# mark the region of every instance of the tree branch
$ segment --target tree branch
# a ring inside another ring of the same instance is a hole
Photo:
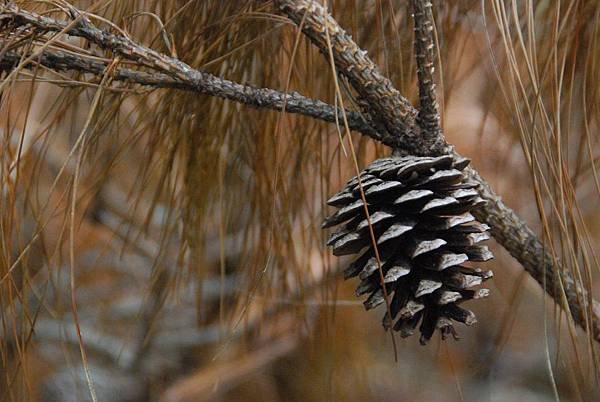
[[[319,100],[306,97],[296,92],[285,93],[267,88],[260,88],[244,85],[196,70],[188,77],[181,79],[162,73],[150,73],[122,68],[117,68],[112,75],[113,80],[141,85],[156,88],[168,88],[188,91],[234,101],[257,108],[265,108],[282,111],[285,104],[285,112],[299,114],[332,123],[338,122],[341,118],[342,110]],[[34,61],[23,67],[31,69],[38,63],[54,71],[74,71],[102,76],[109,64],[78,55],[61,51],[44,50]],[[360,113],[352,111],[345,111],[350,128],[381,142],[386,143],[384,138],[376,131],[372,129]],[[17,67],[22,60],[31,56],[28,54],[23,56],[15,52],[6,52],[0,59],[0,70],[9,71]]]
[[[397,129],[390,132],[395,133],[399,131],[398,146],[413,153],[424,155],[439,154],[439,144],[446,144],[441,134],[434,139],[420,135],[417,122],[418,111],[404,99],[367,56],[351,39],[322,6],[313,0],[275,0],[276,7],[298,25],[303,20],[302,31],[323,53],[327,54],[326,32],[330,33],[332,50],[339,73],[346,76],[356,91],[369,101],[371,107],[387,120],[383,122],[386,128],[396,124]],[[589,331],[590,325],[593,338],[600,342],[600,304],[594,301],[580,285],[576,283],[571,274],[560,268],[559,263],[553,259],[537,236],[517,214],[506,206],[481,176],[472,168],[465,169],[468,179],[478,182],[481,197],[487,201],[483,207],[473,212],[477,219],[488,224],[495,239],[509,252],[558,304],[568,311],[576,323],[584,329]],[[417,25],[425,24],[431,13],[423,13],[418,18]],[[449,146],[446,152],[452,152],[457,157],[462,158]],[[403,146],[407,139],[413,142],[410,146]],[[567,303],[563,303],[563,294]]]
[[[419,126],[423,128],[423,135],[437,137],[443,139],[443,135],[440,125],[440,116],[438,104],[436,98],[436,88],[434,74],[434,62],[435,56],[434,52],[433,31],[433,19],[430,0],[411,0],[411,3],[414,15],[414,22],[415,38],[414,43],[416,60],[420,102],[419,107],[418,122]]]
[[[600,342],[600,304],[578,283],[574,279],[571,273],[561,268],[559,263],[548,253],[544,245],[533,231],[515,212],[504,204],[499,196],[495,194],[488,184],[478,173],[475,169],[467,166],[466,172],[468,177],[480,184],[480,194],[487,202],[479,209],[472,212],[477,219],[488,224],[496,241],[504,247],[563,309],[568,312],[577,324],[587,331],[591,328],[591,332],[595,340]]]
[[[421,129],[416,123],[418,113],[393,85],[389,79],[382,75],[378,68],[367,55],[366,51],[362,50],[328,13],[321,5],[314,1],[281,1],[275,0],[275,4],[293,21],[299,26],[302,20],[302,31],[320,50],[327,58],[329,53],[327,42],[327,33],[330,38],[334,61],[339,73],[343,74],[370,108],[369,112],[376,122],[380,123],[386,130],[385,137],[392,137],[386,142],[394,144],[393,148],[400,148],[416,155],[422,155],[436,153],[443,153],[445,145],[442,137],[428,138],[422,136]]]

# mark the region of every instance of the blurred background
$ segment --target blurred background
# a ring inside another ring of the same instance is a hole
[[[114,82],[100,90],[100,77],[38,68],[0,76],[1,183],[0,206],[0,401],[8,401],[104,401],[364,401],[542,401],[551,400],[598,401],[598,346],[580,329],[572,326],[558,307],[501,247],[489,241],[496,258],[485,265],[494,271],[490,298],[467,305],[479,317],[476,326],[458,328],[462,340],[441,342],[438,335],[424,348],[414,338],[397,339],[399,357],[395,360],[390,335],[380,326],[384,307],[368,313],[353,293],[354,281],[344,282],[338,273],[350,260],[333,257],[324,245],[328,234],[319,225],[330,211],[324,202],[355,174],[351,159],[335,125],[177,90],[147,88]],[[439,56],[438,85],[445,135],[519,215],[527,221],[562,264],[598,296],[598,247],[600,236],[599,33],[600,3],[595,1],[467,1],[433,1]],[[290,21],[275,12],[272,2],[255,0],[103,0],[70,2],[98,16],[89,18],[100,28],[129,34],[137,42],[184,61],[191,66],[237,82],[301,93],[333,104],[335,91],[330,65]],[[402,0],[330,0],[328,5],[333,15],[413,104],[418,104],[409,2]],[[50,46],[110,62],[113,56],[82,40],[64,36]],[[391,151],[356,133],[352,137],[361,167]],[[16,1],[19,7],[65,20],[61,1]],[[39,48],[47,37],[37,37],[30,45]],[[9,41],[9,32],[2,28],[2,41]]]

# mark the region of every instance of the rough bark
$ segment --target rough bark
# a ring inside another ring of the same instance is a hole
[[[436,89],[434,71],[435,50],[433,38],[433,21],[431,1],[411,0],[414,16],[415,41],[414,42],[420,100],[418,116],[418,124],[423,130],[423,136],[432,136],[437,138],[444,139],[440,124],[440,116],[438,104],[436,97]]]
[[[585,290],[583,286],[575,281],[572,274],[560,266],[560,262],[555,260],[547,250],[544,244],[530,227],[511,209],[505,205],[500,197],[494,193],[487,182],[472,167],[465,170],[469,178],[479,183],[481,197],[486,200],[486,204],[472,212],[477,219],[488,224],[494,239],[509,252],[555,301],[559,305],[568,312],[577,324],[587,331],[591,326],[593,336],[596,341],[600,342],[600,304]]]
[[[391,137],[387,142],[412,154],[421,155],[436,153],[443,153],[445,144],[443,139],[422,137],[420,128],[416,122],[418,113],[393,85],[390,80],[381,74],[378,68],[368,56],[366,51],[362,50],[328,13],[321,5],[314,1],[299,0],[301,1],[274,1],[280,10],[299,26],[302,20],[302,31],[328,58],[327,34],[332,46],[334,62],[339,73],[345,75],[362,100],[369,104],[370,112],[374,119],[386,129],[386,133],[382,135]]]
[[[299,114],[332,123],[341,122],[342,110],[322,101],[306,97],[296,92],[286,93],[268,88],[261,88],[240,84],[202,71],[194,70],[183,78],[178,78],[162,73],[151,73],[122,68],[116,68],[112,74],[113,81],[118,81],[156,88],[168,88],[188,91],[217,97],[237,102],[257,108],[266,108],[276,110],[283,110],[284,106],[286,112]],[[38,64],[54,71],[73,71],[102,76],[109,64],[99,61],[90,59],[70,53],[59,51],[45,50],[23,68],[32,69]],[[366,118],[356,111],[345,111],[350,129],[369,136],[378,141],[385,143],[384,138],[367,123]],[[10,71],[17,67],[22,60],[28,58],[31,54],[23,55],[13,52],[6,52],[0,59],[0,70]]]

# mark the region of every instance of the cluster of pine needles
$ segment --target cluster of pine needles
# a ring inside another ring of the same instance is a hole
[[[54,70],[34,63],[25,67],[0,72],[0,401],[41,400],[192,400],[243,396],[260,390],[267,400],[291,400],[366,398],[417,390],[419,373],[437,370],[428,386],[468,400],[480,382],[503,384],[498,361],[511,365],[530,382],[540,381],[539,392],[585,401],[597,394],[597,344],[574,326],[507,255],[497,252],[495,295],[478,313],[480,324],[458,343],[417,351],[414,341],[401,341],[399,371],[378,320],[367,318],[348,285],[341,285],[341,264],[325,247],[327,236],[319,226],[330,210],[325,203],[356,170],[349,153],[354,151],[360,168],[391,151],[354,132],[350,137],[334,125],[301,116],[247,106],[189,91],[155,88],[111,80],[110,75]],[[495,1],[434,2],[441,112],[447,140],[457,146],[540,235],[549,251],[592,295],[599,266],[600,214],[600,90],[600,4],[595,1]],[[198,69],[240,83],[298,93],[336,104],[335,73],[328,62],[269,1],[157,0],[15,1],[18,7],[67,22],[75,17],[73,5],[99,28],[125,36]],[[412,23],[407,2],[387,0],[360,1],[328,1],[333,16],[369,54],[405,97],[417,104]],[[9,51],[25,57],[43,48],[142,72],[152,72],[151,68],[118,58],[80,38],[0,24],[0,59]],[[534,345],[541,362],[529,373],[512,353]],[[341,80],[345,106],[353,107],[353,97]],[[534,311],[542,314],[536,323],[527,318]],[[247,377],[260,379],[254,386],[244,385]],[[424,355],[437,365],[421,364]]]

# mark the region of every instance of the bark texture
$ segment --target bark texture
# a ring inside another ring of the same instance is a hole
[[[418,112],[399,92],[368,56],[366,51],[362,50],[328,13],[326,9],[316,2],[306,0],[290,1],[277,1],[276,6],[299,26],[302,25],[302,31],[320,50],[325,56],[329,58],[328,37],[332,47],[334,61],[338,72],[346,77],[358,94],[361,100],[369,104],[369,112],[375,121],[381,124],[387,131],[381,135],[395,148],[401,148],[411,154],[420,155],[443,154],[445,144],[442,137],[430,138],[422,136],[421,129],[416,123]]]
[[[238,102],[256,108],[266,108],[280,111],[285,109],[286,112],[304,115],[331,123],[341,122],[342,110],[320,100],[309,98],[296,92],[286,93],[268,88],[260,88],[241,84],[204,72],[193,69],[185,78],[178,78],[162,73],[151,73],[123,68],[116,68],[112,73],[112,80],[156,88],[168,88],[188,91]],[[100,61],[61,51],[45,50],[34,57],[34,61],[25,64],[22,68],[33,69],[38,64],[54,71],[74,71],[101,76],[107,71],[108,64]],[[358,131],[384,143],[382,136],[368,124],[366,118],[356,111],[345,111],[350,129]],[[22,60],[28,58],[32,54],[22,55],[11,51],[5,53],[0,60],[0,70],[10,71],[17,67]]]
[[[418,124],[423,130],[423,136],[430,136],[443,139],[443,135],[440,124],[440,116],[438,104],[436,97],[436,88],[434,70],[435,50],[433,38],[433,25],[432,6],[430,0],[411,0],[414,16],[415,41],[414,42],[420,100],[418,116]]]

